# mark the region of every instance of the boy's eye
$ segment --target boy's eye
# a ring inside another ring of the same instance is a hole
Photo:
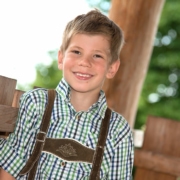
[[[80,54],[80,51],[75,50],[71,51],[76,54]]]
[[[100,55],[97,54],[93,56],[96,58],[104,58]]]

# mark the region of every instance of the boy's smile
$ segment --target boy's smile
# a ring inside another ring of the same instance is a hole
[[[65,79],[71,87],[71,91],[74,91],[83,93],[87,93],[90,95],[94,95],[98,96],[101,89],[106,78],[112,78],[117,70],[119,66],[119,61],[118,61],[110,65],[111,58],[110,45],[108,40],[106,36],[100,35],[77,34],[72,37],[68,47],[64,53],[59,52],[58,61],[58,67],[63,70],[63,75]],[[112,67],[116,66],[116,68]]]

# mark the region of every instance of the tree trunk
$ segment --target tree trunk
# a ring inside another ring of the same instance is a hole
[[[165,0],[112,0],[112,6],[109,13],[109,17],[121,27],[124,33],[125,37],[125,44],[122,50],[120,57],[121,64],[120,68],[113,80],[106,80],[103,89],[106,94],[109,107],[122,114],[127,120],[133,129],[137,109],[139,97],[141,92],[142,87],[147,71],[149,62],[153,47],[154,40],[156,33],[161,12]]]

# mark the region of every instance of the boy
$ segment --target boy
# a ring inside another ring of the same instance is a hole
[[[101,89],[106,78],[110,79],[114,77],[120,65],[119,56],[123,41],[123,37],[121,29],[113,22],[97,10],[92,10],[89,13],[77,16],[74,20],[70,21],[67,25],[63,35],[62,45],[58,54],[58,68],[63,71],[63,77],[56,89],[56,98],[54,102],[53,110],[51,116],[51,122],[48,130],[47,137],[56,138],[66,138],[75,140],[91,149],[95,149],[97,143],[102,119],[104,118],[107,107],[105,95]],[[22,96],[18,119],[15,130],[8,139],[0,141],[0,165],[2,168],[0,175],[0,180],[21,179],[27,179],[27,175],[20,176],[19,173],[26,163],[32,153],[35,142],[36,134],[38,133],[40,125],[47,101],[47,90],[43,89],[37,89],[26,93]],[[100,173],[100,179],[119,180],[130,180],[132,176],[133,158],[133,147],[132,134],[129,126],[125,119],[118,113],[112,111],[110,121],[109,129],[103,158]],[[35,179],[47,180],[48,179],[62,180],[87,179],[90,175],[92,165],[84,162],[69,162],[48,153],[42,152],[38,165]]]

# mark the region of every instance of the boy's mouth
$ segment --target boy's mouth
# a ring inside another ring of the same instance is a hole
[[[79,73],[74,73],[76,76],[84,78],[89,78],[93,76],[89,74],[87,74],[81,73],[77,72]]]

